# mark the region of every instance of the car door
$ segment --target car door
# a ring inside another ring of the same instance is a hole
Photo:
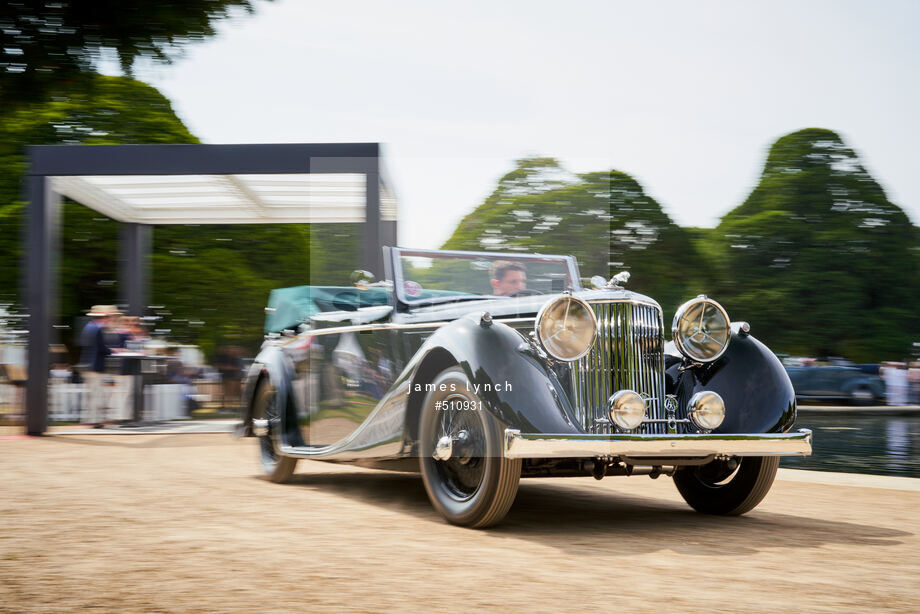
[[[354,312],[326,312],[313,319],[313,329],[307,333],[310,349],[295,366],[297,395],[302,399],[301,432],[306,443],[311,446],[331,445],[351,435],[367,418],[392,385],[402,368],[403,358],[394,337],[395,333],[389,326],[389,308],[362,308]]]

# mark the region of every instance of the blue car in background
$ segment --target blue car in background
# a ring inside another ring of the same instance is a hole
[[[856,405],[869,405],[883,403],[885,399],[885,385],[877,370],[867,369],[865,365],[855,365],[843,360],[836,360],[827,365],[818,366],[805,364],[801,361],[784,359],[786,369],[794,388],[797,401],[810,400],[843,401]]]

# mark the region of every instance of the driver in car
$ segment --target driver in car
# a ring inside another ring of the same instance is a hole
[[[497,296],[510,296],[526,289],[526,269],[523,264],[516,262],[501,260],[493,263],[490,272],[491,277],[490,282],[493,290],[493,294]]]

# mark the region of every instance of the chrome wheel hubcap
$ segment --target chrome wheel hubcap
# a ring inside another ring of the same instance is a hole
[[[445,403],[446,409],[437,411],[434,448],[432,455],[438,475],[448,494],[457,501],[469,500],[477,492],[485,474],[486,459],[483,458],[485,445],[485,435],[482,418],[479,414],[479,410],[457,409],[449,398]],[[470,402],[464,397],[455,397],[460,402]]]

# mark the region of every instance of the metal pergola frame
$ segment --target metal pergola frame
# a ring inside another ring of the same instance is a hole
[[[28,147],[26,251],[26,305],[29,314],[28,375],[26,394],[27,433],[38,436],[48,429],[49,344],[53,341],[53,320],[59,311],[57,270],[61,195],[54,191],[53,178],[94,176],[265,175],[317,173],[359,173],[365,176],[365,211],[359,260],[365,268],[379,276],[383,272],[382,245],[396,246],[396,220],[382,220],[380,192],[381,181],[380,146],[376,143],[339,143],[331,144],[155,145],[48,145]],[[122,221],[119,236],[119,291],[121,301],[133,315],[141,315],[147,304],[149,278],[147,268],[152,236],[150,224]],[[217,218],[211,224],[233,223]]]

